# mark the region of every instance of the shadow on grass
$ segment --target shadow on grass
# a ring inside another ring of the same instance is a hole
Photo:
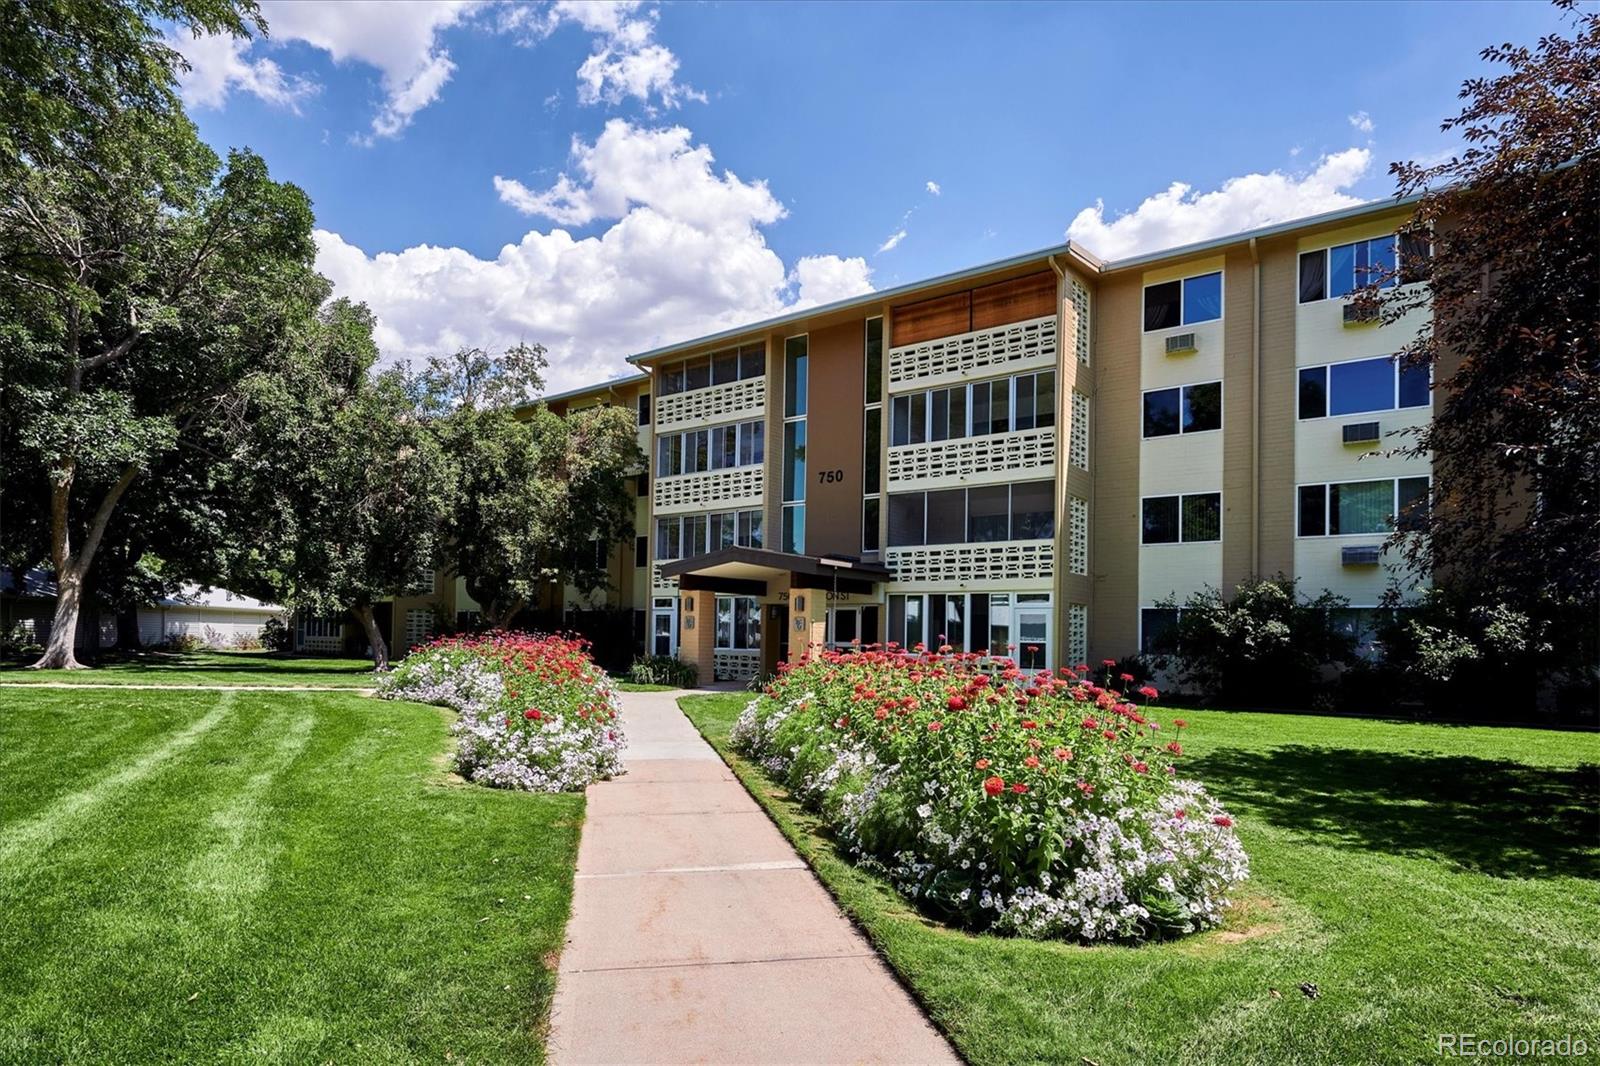
[[[350,676],[371,673],[371,664],[354,665],[336,660],[244,652],[240,653],[212,652],[201,658],[178,652],[152,651],[129,654],[105,654],[84,663],[92,669],[108,670],[123,674],[158,673],[206,674],[211,673],[246,674],[301,674],[319,676]],[[0,664],[0,671],[21,670],[30,665],[37,657],[25,657]]]
[[[1600,767],[1538,768],[1512,762],[1465,756],[1363,751],[1308,745],[1291,745],[1263,751],[1225,750],[1194,758],[1186,768],[1244,815],[1259,817],[1276,826],[1305,833],[1325,843],[1408,856],[1438,859],[1493,876],[1520,877],[1576,876],[1600,879]]]

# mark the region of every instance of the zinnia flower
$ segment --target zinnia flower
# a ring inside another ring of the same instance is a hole
[[[933,721],[928,724],[927,728],[929,732],[936,732],[942,729],[942,723],[938,721]]]
[[[1011,792],[1018,794],[1022,794],[1029,791],[1029,787],[1025,784],[1019,782],[1011,785]]]
[[[1225,829],[1233,824],[1233,819],[1224,814],[1220,814],[1211,820]]]
[[[974,764],[975,768],[982,770],[987,769],[990,765],[990,760],[986,758],[979,758]]]
[[[1005,783],[1003,779],[997,775],[986,778],[983,784],[985,792],[991,797],[1000,795],[1005,789]]]

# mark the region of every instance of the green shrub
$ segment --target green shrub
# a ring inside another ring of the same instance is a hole
[[[694,665],[670,656],[656,656],[636,657],[624,678],[628,683],[644,685],[664,685],[676,688],[693,688],[697,683],[697,670]]]
[[[282,653],[286,653],[291,650],[291,632],[284,620],[278,617],[271,617],[262,625],[259,637],[261,646],[270,651]]]

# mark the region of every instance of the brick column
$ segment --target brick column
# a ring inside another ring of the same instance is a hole
[[[698,672],[698,684],[710,684],[714,679],[715,623],[715,602],[713,593],[702,591],[686,591],[680,593],[679,601],[679,658],[695,666]]]
[[[793,589],[790,595],[790,613],[789,658],[791,662],[800,662],[809,653],[814,657],[819,655],[826,649],[826,622],[827,600],[825,591],[817,589]],[[800,606],[801,599],[805,605]]]

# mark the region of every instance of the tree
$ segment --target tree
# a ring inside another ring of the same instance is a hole
[[[374,603],[399,594],[436,561],[439,532],[454,499],[453,472],[437,438],[416,411],[403,372],[370,373],[377,357],[371,314],[364,306],[336,299],[320,313],[289,366],[253,376],[241,389],[252,436],[238,467],[234,491],[259,517],[253,558],[239,563],[287,606],[323,614],[350,612],[363,626],[379,671],[388,667],[388,644],[375,619]]]
[[[1441,127],[1467,142],[1463,151],[1440,164],[1396,163],[1391,168],[1402,195],[1420,194],[1404,245],[1420,249],[1431,238],[1432,257],[1405,256],[1397,270],[1430,285],[1385,287],[1391,278],[1377,278],[1364,296],[1390,322],[1413,310],[1431,310],[1430,321],[1401,357],[1433,368],[1442,397],[1433,419],[1400,449],[1411,456],[1431,456],[1435,475],[1433,504],[1425,516],[1413,516],[1422,536],[1398,536],[1411,565],[1470,591],[1479,604],[1502,604],[1529,618],[1538,645],[1552,649],[1546,666],[1593,672],[1600,575],[1600,13],[1579,11],[1565,0],[1576,31],[1571,37],[1547,36],[1532,49],[1506,44],[1485,49],[1481,56],[1506,72],[1465,82],[1462,110]]]
[[[8,409],[17,442],[48,486],[49,554],[60,590],[50,640],[37,666],[76,667],[72,646],[85,580],[108,525],[131,484],[222,408],[224,398],[249,369],[264,362],[295,321],[310,316],[327,293],[327,283],[314,272],[310,201],[299,188],[270,180],[264,161],[249,152],[233,152],[225,169],[182,114],[115,113],[87,140],[74,163],[28,169],[6,188],[0,207],[0,301],[7,319],[3,333]]]
[[[586,591],[604,586],[610,578],[592,550],[596,539],[607,546],[632,535],[634,499],[626,480],[642,463],[633,416],[622,408],[600,406],[558,417],[543,404],[526,405],[526,398],[543,385],[544,349],[520,344],[496,359],[475,348],[436,358],[412,381],[419,408],[427,413],[457,472],[459,499],[447,522],[445,541],[454,569],[466,578],[467,588],[492,626],[505,626],[549,584],[571,583]]]

